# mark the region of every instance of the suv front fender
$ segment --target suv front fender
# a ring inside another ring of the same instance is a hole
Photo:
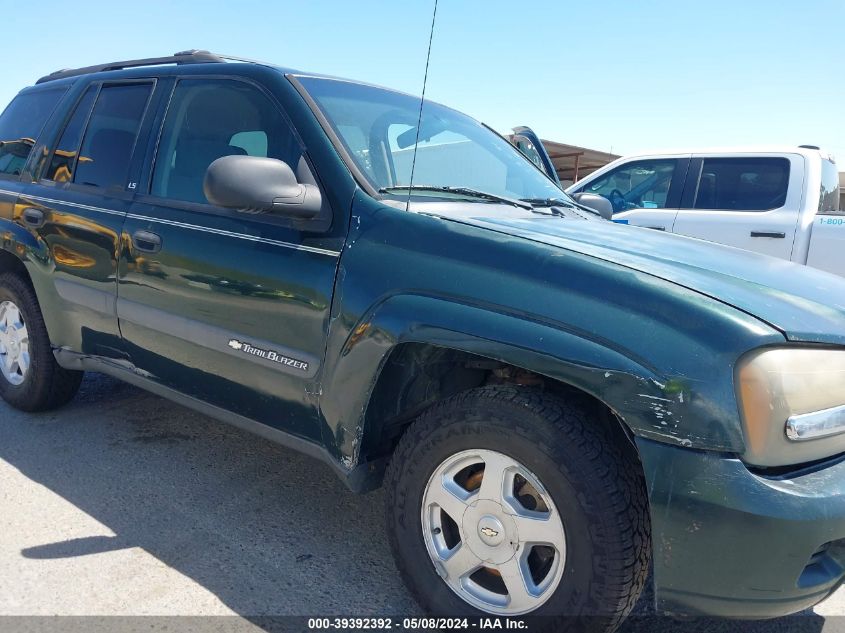
[[[713,410],[710,394],[699,392],[681,376],[667,376],[630,358],[604,341],[592,339],[584,332],[567,331],[560,326],[443,298],[416,294],[394,295],[382,302],[350,330],[351,334],[341,341],[339,336],[330,337],[327,358],[338,359],[326,371],[320,400],[326,447],[349,469],[368,459],[360,450],[371,430],[366,427],[366,412],[375,387],[391,353],[397,346],[408,343],[422,343],[467,353],[521,368],[574,387],[602,401],[621,418],[636,435],[676,445],[728,451],[742,451],[743,442],[736,420],[724,425],[703,424]]]

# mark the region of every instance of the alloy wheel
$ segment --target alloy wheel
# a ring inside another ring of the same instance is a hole
[[[552,596],[560,583],[565,564],[566,542],[562,519],[549,494],[535,475],[526,467],[512,458],[493,450],[470,450],[453,455],[436,468],[425,489],[421,511],[423,535],[429,555],[438,574],[456,594],[469,604],[485,612],[503,615],[519,615],[535,611]]]

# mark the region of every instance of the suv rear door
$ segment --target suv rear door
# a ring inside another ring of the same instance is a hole
[[[801,204],[805,168],[803,156],[796,154],[735,154],[730,156],[715,154],[696,154],[692,158],[681,205],[675,221],[674,232],[680,234],[754,251],[789,260],[791,256]]]
[[[689,158],[685,156],[660,156],[651,158],[635,158],[620,164],[596,177],[590,177],[583,183],[567,190],[570,194],[591,193],[600,195],[608,199],[613,207],[613,221],[663,231],[671,231],[680,201]]]
[[[133,164],[137,142],[146,138],[149,122],[143,125],[157,83],[152,78],[143,80],[79,83],[70,97],[71,105],[50,135],[49,142],[39,154],[32,173],[36,181],[25,186],[21,200],[23,222],[49,250],[43,266],[51,267],[52,285],[48,292],[39,293],[44,305],[44,315],[54,344],[92,355],[119,356],[121,344],[115,309],[117,282],[117,257],[122,226],[133,194],[130,182],[137,169]]]
[[[203,181],[210,162],[227,155],[251,155],[280,159],[291,165],[300,181],[317,184],[300,140],[276,99],[256,83],[234,76],[205,77],[193,74],[178,79],[162,118],[159,139],[151,141],[144,182],[125,224],[120,264],[118,315],[126,351],[137,369],[159,384],[237,414],[310,439],[319,439],[319,429],[314,421],[317,380],[325,348],[332,294],[342,241],[273,214],[253,214],[212,206],[204,196]]]
[[[24,226],[24,219],[16,204],[23,187],[22,176],[26,170],[26,165],[31,161],[35,144],[59,102],[67,90],[67,86],[57,86],[25,90],[16,96],[0,115],[0,219],[17,222]]]

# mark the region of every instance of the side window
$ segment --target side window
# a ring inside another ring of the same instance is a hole
[[[693,207],[697,209],[750,211],[761,211],[774,209],[785,205],[790,173],[790,164],[787,158],[704,158]]]
[[[0,115],[0,174],[19,175],[28,159],[37,138],[66,90],[62,87],[28,92],[18,95]]]
[[[590,184],[581,191],[602,195],[611,202],[615,213],[636,209],[658,209],[665,208],[677,160],[671,159],[637,161],[621,165]]]
[[[203,190],[203,183],[207,167],[218,158],[230,155],[247,155],[275,158],[286,162],[295,172],[299,172],[302,149],[283,117],[271,101],[258,89],[241,81],[210,79],[183,79],[177,84],[166,115],[153,174],[151,193],[156,196],[187,202],[207,203]]]
[[[152,89],[152,83],[107,85],[101,89],[84,135],[76,164],[76,170],[72,178],[75,183],[103,188],[116,187],[125,188],[131,158],[142,120]]]
[[[84,128],[90,114],[94,99],[98,90],[97,86],[90,86],[77,105],[72,116],[68,122],[54,151],[51,161],[44,178],[58,182],[67,182],[71,181]]]

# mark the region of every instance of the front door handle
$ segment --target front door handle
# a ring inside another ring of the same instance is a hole
[[[778,232],[756,231],[751,231],[750,236],[753,237],[760,237],[773,238],[784,239],[786,236],[784,232]]]
[[[29,226],[37,228],[43,226],[45,219],[44,212],[39,209],[33,208],[25,208],[23,212],[23,222]]]
[[[665,231],[667,227],[663,226],[659,226],[655,225],[653,226],[643,226],[643,228],[645,228],[660,231]]]
[[[156,253],[161,250],[162,240],[160,236],[149,231],[139,230],[132,235],[132,241],[136,250],[148,253]]]

